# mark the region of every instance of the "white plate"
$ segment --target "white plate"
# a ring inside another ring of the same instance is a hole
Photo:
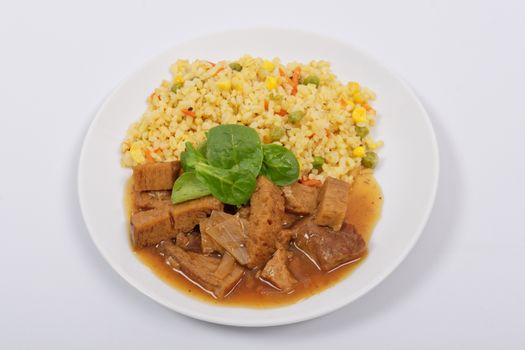
[[[307,33],[281,30],[246,30],[217,34],[190,41],[153,59],[116,89],[103,105],[88,130],[80,156],[78,185],[80,205],[86,224],[94,242],[106,260],[123,278],[140,291],[165,306],[190,317],[221,324],[243,326],[264,326],[288,324],[321,316],[348,304],[372,289],[394,270],[410,251],[423,230],[432,207],[437,187],[439,170],[438,151],[433,130],[427,114],[417,98],[407,85],[376,61],[355,48],[334,40]],[[332,288],[305,300],[289,306],[262,310],[246,308],[213,306],[184,295],[163,282],[135,257],[130,248],[123,204],[123,194],[125,182],[131,174],[130,170],[121,168],[119,147],[129,125],[140,118],[146,107],[145,99],[162,79],[170,78],[169,67],[177,58],[220,60],[237,58],[246,53],[267,58],[280,57],[283,62],[296,61],[307,62],[313,58],[331,61],[333,70],[342,82],[355,80],[374,90],[379,98],[373,103],[379,114],[376,137],[385,141],[385,147],[379,151],[380,165],[375,173],[383,190],[385,199],[383,213],[370,242],[368,257],[355,272]]]

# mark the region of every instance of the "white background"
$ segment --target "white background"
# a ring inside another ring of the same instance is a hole
[[[525,90],[525,6],[523,2],[427,1],[344,2],[320,1],[263,1],[179,2],[172,1],[0,2],[0,235],[0,349],[90,349],[195,348],[262,349],[267,347],[313,349],[345,348],[362,349],[525,349],[525,190],[525,156],[523,97]],[[420,240],[404,263],[376,289],[349,306],[320,319],[289,326],[260,329],[242,329],[209,324],[183,317],[155,303],[128,285],[103,260],[90,240],[79,211],[76,183],[78,157],[84,134],[98,107],[119,82],[153,56],[185,40],[218,31],[255,27],[275,27],[307,30],[330,36],[364,49],[403,77],[414,89],[426,107],[434,125],[441,153],[441,178],[435,208]]]

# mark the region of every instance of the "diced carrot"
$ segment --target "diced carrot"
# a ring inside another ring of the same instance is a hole
[[[322,182],[320,180],[314,179],[310,179],[305,176],[304,176],[298,181],[302,184],[307,186],[316,187],[320,187],[322,186]]]
[[[375,113],[375,109],[369,105],[369,104],[365,102],[363,105],[362,103],[363,109],[364,107],[367,112]]]
[[[314,179],[310,179],[308,180],[303,182],[304,185],[314,187],[320,187],[322,186],[322,182],[320,180]]]
[[[264,110],[267,111],[268,111],[269,106],[269,102],[268,100],[264,100]]]
[[[211,65],[213,68],[216,64],[214,62],[208,61],[206,61],[210,64],[211,64]]]
[[[286,76],[286,73],[282,67],[279,67],[279,74],[287,83],[292,84],[291,80],[290,78]]]
[[[225,67],[221,67],[217,69],[216,72],[211,76],[215,76],[217,75],[222,71],[226,68]]]
[[[289,114],[285,109],[282,109],[279,111],[275,113],[277,114],[284,117],[285,116]]]
[[[156,154],[161,155],[162,155],[162,150],[160,148],[156,148],[154,151]]]
[[[194,111],[192,110],[186,109],[182,109],[181,111],[184,115],[192,117],[195,117],[196,115]]]
[[[148,163],[149,162],[155,162],[154,158],[152,157],[151,152],[149,149],[145,149],[145,157]]]
[[[317,134],[313,133],[312,134],[312,135],[306,137],[309,139],[311,139]]]
[[[348,106],[347,105],[347,103],[344,99],[340,99],[340,101],[339,101],[341,106],[344,107]]]
[[[292,87],[291,95],[295,96],[297,92],[297,87],[299,82],[301,70],[301,67],[299,66],[294,69],[291,81]]]

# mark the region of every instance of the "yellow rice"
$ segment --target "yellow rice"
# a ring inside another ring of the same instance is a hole
[[[205,131],[219,124],[242,124],[256,129],[264,143],[276,142],[293,151],[301,165],[301,173],[311,179],[323,180],[327,175],[351,182],[356,171],[360,169],[363,151],[375,150],[383,143],[374,141],[370,134],[362,139],[356,135],[356,125],[371,128],[376,124],[376,112],[370,105],[376,96],[370,89],[360,87],[356,82],[342,84],[330,69],[330,64],[325,61],[313,61],[307,64],[293,62],[283,65],[278,58],[267,60],[246,55],[236,61],[242,66],[241,72],[229,68],[230,61],[221,61],[215,64],[205,60],[188,61],[179,60],[171,66],[172,80],[162,82],[147,99],[147,108],[139,121],[131,125],[126,138],[122,143],[122,166],[129,167],[149,161],[166,161],[178,159],[187,141],[197,144],[205,141]],[[297,66],[301,66],[301,77],[315,75],[320,78],[319,86],[298,84],[296,96],[291,95],[291,86],[288,78]],[[303,111],[306,115],[297,123],[291,123],[286,116],[278,115],[280,111]],[[313,169],[312,164],[314,156],[323,157],[325,161],[322,170]],[[271,140],[270,131],[277,127],[285,132],[278,141]],[[284,78],[279,74],[279,67],[285,72]],[[175,84],[180,87],[173,92],[171,87]]]

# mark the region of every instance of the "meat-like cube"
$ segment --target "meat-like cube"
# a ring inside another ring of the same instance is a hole
[[[210,196],[174,205],[171,205],[157,209],[142,211],[132,214],[131,223],[132,240],[135,247],[137,248],[156,244],[163,240],[174,238],[180,233],[187,233],[192,231],[199,222],[214,210],[222,210],[223,206],[221,202]]]
[[[356,260],[363,256],[367,252],[366,244],[361,235],[357,233],[352,225],[345,223],[342,227],[340,231],[335,231],[328,227],[320,226],[316,225],[310,218],[305,218],[292,229],[296,237],[295,244],[312,259],[315,261],[322,270],[327,271],[334,269],[342,264]]]
[[[143,191],[141,192],[134,192],[134,204],[137,209],[141,210],[156,209],[165,207],[171,205],[171,191]]]
[[[139,248],[156,244],[163,240],[168,239],[174,236],[170,215],[167,210],[153,209],[151,210],[143,211],[132,214],[131,219],[131,235],[132,243],[135,248]]]
[[[307,186],[297,182],[289,186],[285,186],[283,189],[283,193],[285,198],[285,210],[294,213],[304,215],[312,214],[315,210],[317,206],[318,192],[319,192],[317,187]]]
[[[346,213],[348,202],[349,190],[350,186],[347,182],[336,179],[332,177],[327,177],[320,191],[318,208],[314,220],[316,224],[324,226],[329,226],[338,232],[341,229]]]
[[[256,189],[252,196],[250,201],[251,207],[250,211],[247,247],[249,259],[248,267],[251,268],[261,266],[269,259],[276,249],[276,242],[277,236],[282,226],[284,211],[284,199],[279,188],[261,175],[257,180],[257,184]]]
[[[213,293],[216,297],[221,298],[225,296],[237,283],[244,273],[244,269],[233,261],[229,261],[221,262],[221,259],[192,252],[185,251],[168,240],[160,243],[158,248],[168,264],[173,268],[179,270],[196,283],[205,289]]]
[[[208,216],[214,210],[223,211],[223,204],[215,198],[211,196],[205,197],[170,206],[170,211],[173,221],[173,227],[176,232],[189,232],[193,230],[195,226],[199,224],[200,221]]]
[[[199,223],[199,230],[201,234],[201,244],[202,252],[206,254],[210,254],[214,252],[224,253],[224,248],[218,244],[213,239],[206,231],[210,218],[205,218],[207,219],[202,219]]]
[[[147,164],[138,165],[133,168],[133,173],[134,191],[148,191],[171,190],[175,181],[178,176],[180,168],[180,161],[174,161],[172,162],[146,163]]]
[[[288,258],[288,254],[286,250],[282,249],[278,249],[274,254],[272,258],[267,262],[261,274],[261,277],[280,289],[287,292],[292,290],[294,285],[297,281],[290,272],[287,267]]]

